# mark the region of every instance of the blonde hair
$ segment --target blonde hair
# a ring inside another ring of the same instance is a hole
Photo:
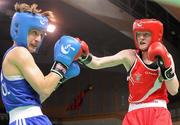
[[[34,3],[31,5],[29,5],[25,3],[20,3],[22,4],[17,3],[13,6],[15,7],[15,11],[20,12],[28,12],[32,13],[37,14],[37,13],[47,17],[50,22],[56,22],[55,16],[54,15],[52,11],[44,11],[43,13],[41,9],[37,9],[38,5]]]

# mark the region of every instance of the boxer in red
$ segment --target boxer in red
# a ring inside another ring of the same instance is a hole
[[[111,56],[101,57],[97,57],[89,53],[88,45],[83,41],[79,40],[81,43],[83,54],[79,59],[80,62],[84,64],[88,67],[94,69],[99,69],[117,66],[123,64],[129,74],[127,78],[128,79],[129,93],[129,99],[128,97],[129,104],[129,108],[127,114],[126,114],[122,124],[125,125],[172,125],[171,115],[167,108],[168,98],[168,92],[173,96],[177,94],[179,86],[179,82],[175,73],[174,63],[172,57],[163,44],[162,40],[163,34],[163,25],[160,21],[153,19],[140,19],[135,21],[133,25],[134,41],[135,41],[136,49],[126,49],[121,51],[116,54]]]

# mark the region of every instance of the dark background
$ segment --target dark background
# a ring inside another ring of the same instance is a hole
[[[48,74],[53,62],[53,47],[55,42],[63,35],[68,35],[77,36],[81,39],[85,40],[89,45],[90,50],[92,54],[100,57],[103,56],[113,55],[123,49],[134,48],[134,43],[132,35],[132,24],[135,18],[155,18],[161,20],[164,25],[164,42],[174,59],[176,67],[176,73],[179,79],[180,73],[180,67],[179,63],[180,51],[180,26],[179,19],[173,12],[167,11],[167,6],[146,0],[129,0],[125,1],[121,0],[98,0],[100,1],[90,0],[50,0],[0,0],[0,62],[2,63],[3,54],[12,44],[12,42],[9,34],[9,30],[11,18],[14,12],[14,5],[16,2],[37,3],[42,10],[52,10],[55,14],[58,21],[56,24],[56,31],[52,34],[48,34],[43,43],[38,54],[33,55],[38,65],[44,74]],[[117,117],[122,119],[127,110],[128,106],[127,100],[128,92],[126,78],[127,74],[123,66],[119,66],[117,67],[99,70],[92,70],[85,67],[81,66],[81,74],[77,77],[70,80],[65,83],[55,92],[52,95],[43,105],[43,110],[55,123],[60,124],[59,121],[67,121],[77,119],[92,119],[111,117]],[[180,94],[178,93],[175,97],[169,96],[170,102],[168,106],[172,114],[173,120],[176,121],[180,120]],[[86,94],[83,98],[83,103],[81,104],[79,109],[66,111],[66,107],[70,104],[72,104],[74,99],[84,90],[90,85],[94,85],[94,89]],[[8,119],[1,101],[0,103],[0,110],[2,121]],[[179,7],[173,6],[169,6],[177,11],[180,11]]]

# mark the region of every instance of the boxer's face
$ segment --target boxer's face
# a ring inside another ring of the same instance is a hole
[[[39,46],[40,46],[42,39],[44,35],[44,33],[43,32],[38,30],[33,29],[29,31],[28,36],[28,43],[27,47],[30,52],[31,53],[37,52],[36,51]]]
[[[151,38],[151,33],[149,32],[137,32],[136,35],[137,40],[139,49],[141,50],[145,50],[143,51],[147,50],[148,47],[151,41],[152,37]]]

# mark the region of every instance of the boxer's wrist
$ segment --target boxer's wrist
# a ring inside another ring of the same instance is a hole
[[[161,70],[161,74],[164,80],[171,80],[175,75],[174,71],[173,71],[172,67],[168,67],[170,68],[160,68]]]
[[[86,65],[90,63],[92,60],[92,54],[90,52],[89,54],[85,56],[81,56],[78,61],[82,64]]]
[[[66,73],[67,67],[61,63],[56,61],[55,61],[50,71],[56,73],[57,74],[62,78],[63,78],[65,73]]]
[[[164,63],[161,57],[157,57],[157,63],[160,68],[161,72],[161,76],[162,76],[164,80],[171,80],[175,75],[175,74],[172,68],[172,65],[169,65],[169,67],[165,67]]]

